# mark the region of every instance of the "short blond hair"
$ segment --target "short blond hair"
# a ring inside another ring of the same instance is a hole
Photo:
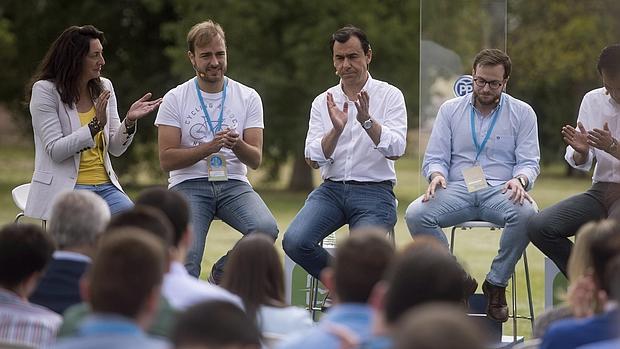
[[[189,51],[193,53],[197,45],[201,46],[209,44],[214,37],[219,35],[225,43],[225,34],[221,26],[217,23],[210,20],[198,23],[193,26],[188,33],[187,38],[187,42]]]

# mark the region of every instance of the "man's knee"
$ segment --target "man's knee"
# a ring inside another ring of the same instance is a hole
[[[268,235],[274,239],[274,241],[277,239],[279,231],[275,219],[272,217],[263,217],[263,219],[261,219],[257,222],[256,226],[255,231],[258,232]]]
[[[554,228],[545,223],[545,220],[541,214],[535,214],[530,217],[527,224],[527,229],[526,229],[528,237],[532,242],[536,243],[544,239],[550,235],[553,235],[552,229]]]
[[[283,237],[282,244],[283,249],[287,255],[294,259],[294,257],[305,253],[313,250],[314,246],[313,242],[307,238],[307,234],[302,230],[294,227],[290,227],[285,233]]]
[[[405,218],[410,234],[414,235],[420,231],[422,227],[432,223],[428,220],[428,214],[425,209],[421,200],[417,199],[410,204],[407,209],[405,214]]]

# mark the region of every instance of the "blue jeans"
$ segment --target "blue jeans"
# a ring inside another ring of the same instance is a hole
[[[486,279],[493,285],[505,287],[513,272],[516,264],[522,255],[529,242],[526,229],[529,218],[537,213],[535,207],[525,199],[524,205],[516,204],[509,199],[510,192],[501,193],[503,186],[489,187],[472,193],[468,192],[464,183],[449,183],[446,189],[439,188],[435,193],[435,197],[424,203],[421,197],[412,202],[407,209],[405,217],[408,228],[412,235],[429,235],[435,237],[448,246],[448,241],[441,228],[449,227],[466,221],[477,220],[487,221],[504,227],[501,234],[498,254],[494,259]]]
[[[397,219],[396,210],[396,204],[392,183],[345,184],[341,182],[326,181],[309,194],[303,207],[291,223],[283,238],[283,249],[289,257],[313,276],[319,278],[321,270],[327,266],[329,256],[327,251],[319,245],[324,238],[347,223],[351,229],[367,226],[374,226],[389,230],[393,229]]]
[[[76,184],[74,188],[76,190],[86,190],[91,191],[95,193],[104,199],[108,205],[110,209],[111,214],[113,215],[132,209],[134,205],[127,195],[123,192],[110,183],[98,185],[88,185]]]
[[[255,232],[266,233],[276,239],[278,234],[278,228],[274,217],[259,195],[245,182],[237,180],[219,181],[210,182],[207,178],[186,180],[171,188],[171,190],[180,192],[187,198],[191,209],[191,221],[193,229],[192,241],[187,254],[185,265],[189,274],[195,277],[199,277],[201,270],[201,264],[204,252],[206,237],[212,220],[217,217],[244,235]],[[220,260],[216,266],[217,273],[221,273],[224,266],[224,259]]]

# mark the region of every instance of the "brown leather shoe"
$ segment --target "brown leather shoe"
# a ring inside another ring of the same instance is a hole
[[[483,293],[487,298],[487,304],[486,313],[489,318],[498,322],[506,322],[508,319],[508,310],[506,298],[505,293],[505,287],[496,286],[492,284],[485,280],[482,286]]]

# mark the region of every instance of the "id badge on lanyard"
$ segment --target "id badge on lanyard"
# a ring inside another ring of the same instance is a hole
[[[479,144],[476,136],[475,125],[475,113],[473,105],[471,106],[470,122],[472,138],[476,151],[476,157],[473,166],[465,168],[462,171],[465,183],[469,192],[474,192],[488,187],[485,174],[478,160],[479,157],[487,143],[494,128],[502,106],[501,102],[493,114],[491,124],[482,143]]]
[[[207,173],[209,181],[228,181],[228,174],[227,170],[226,159],[223,154],[219,153],[209,155],[206,159],[207,165]],[[221,130],[223,122],[223,117],[224,105],[226,98],[226,91],[228,80],[226,77],[224,82],[221,100],[221,107],[219,117],[216,126],[213,126],[211,119],[205,104],[199,87],[197,78],[194,79],[197,96],[204,114],[205,121],[215,138],[216,133]]]

